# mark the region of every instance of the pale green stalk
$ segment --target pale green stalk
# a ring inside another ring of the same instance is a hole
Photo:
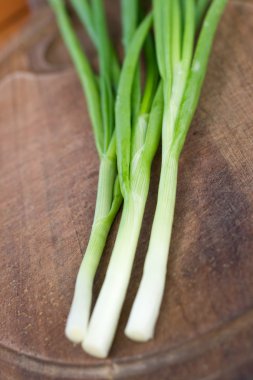
[[[154,0],[154,12],[158,15],[155,19],[155,30],[157,34],[157,51],[159,66],[166,90],[172,83],[172,89],[170,94],[169,103],[165,103],[165,109],[163,127],[162,164],[157,203],[147,255],[145,260],[144,271],[125,331],[126,335],[136,341],[146,341],[153,337],[156,322],[158,317],[165,284],[169,249],[174,212],[176,192],[178,165],[179,157],[193,116],[197,105],[206,71],[213,40],[218,23],[227,1],[223,0],[213,0],[202,27],[195,52],[193,57],[193,31],[195,30],[194,11],[195,3],[190,0],[184,0],[184,34],[181,61],[173,63],[174,67],[172,77],[165,75],[172,62],[169,57],[165,57],[160,41],[162,34],[161,29],[169,27],[162,24],[167,20],[160,18],[164,16],[159,12],[168,0]],[[168,99],[166,92],[163,98]],[[167,52],[175,50],[167,48]],[[174,7],[177,0],[173,0]]]
[[[116,145],[113,116],[114,104],[111,87],[116,83],[110,84],[110,79],[106,77],[110,62],[109,56],[111,52],[111,47],[108,41],[105,23],[102,22],[104,15],[101,0],[96,0],[96,7],[92,13],[87,2],[83,2],[88,11],[85,22],[88,26],[88,30],[95,42],[99,53],[101,76],[102,76],[100,89],[103,93],[100,100],[96,77],[85,54],[75,33],[65,7],[63,0],[50,0],[51,5],[56,14],[58,25],[65,43],[75,66],[85,93],[89,112],[93,127],[97,149],[100,157],[100,162],[98,186],[95,215],[88,244],[77,277],[73,299],[65,330],[66,335],[72,342],[81,342],[84,338],[87,329],[92,298],[92,289],[94,277],[103,251],[110,228],[122,201],[116,166]],[[74,4],[80,7],[80,3],[73,1]],[[116,79],[111,75],[112,82]]]
[[[79,343],[83,341],[87,330],[92,299],[92,290],[94,279],[97,269],[111,226],[120,206],[122,199],[118,182],[115,183],[116,168],[116,164],[115,160],[110,160],[105,156],[101,161],[100,165],[97,197],[95,215],[88,244],[77,276],[73,299],[66,325],[65,333],[68,338],[75,343]]]
[[[150,116],[145,139],[133,158],[131,165],[131,189],[124,199],[124,205],[118,233],[105,279],[93,312],[91,318],[86,337],[83,343],[83,348],[89,353],[95,356],[103,358],[107,356],[115,334],[130,278],[144,212],[149,187],[151,163],[157,148],[159,141],[161,129],[162,103],[162,88],[159,86],[153,105]]]
[[[152,19],[149,15],[141,24],[137,30],[129,47],[123,66],[120,79],[116,107],[116,126],[118,165],[119,178],[124,199],[123,211],[118,233],[106,276],[93,311],[86,336],[83,343],[83,348],[89,353],[98,357],[106,357],[111,346],[115,333],[128,286],[145,207],[148,192],[150,177],[150,167],[159,142],[161,130],[161,120],[163,108],[162,93],[162,86],[158,88],[149,116],[148,121],[142,120],[143,128],[137,128],[136,139],[137,139],[135,152],[131,156],[131,92],[133,84],[135,70],[142,45],[151,25]]]

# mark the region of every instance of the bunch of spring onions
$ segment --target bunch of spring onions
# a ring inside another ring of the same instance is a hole
[[[73,300],[66,326],[66,336],[74,342],[81,343],[85,351],[97,357],[106,357],[111,347],[128,287],[149,188],[151,165],[160,140],[162,141],[162,161],[157,204],[142,278],[125,331],[126,335],[133,340],[145,341],[153,337],[164,289],[176,194],[178,162],[199,98],[217,25],[228,0],[153,0],[149,10],[145,11],[138,0],[121,0],[122,39],[124,48],[124,56],[121,64],[109,36],[104,8],[102,0],[72,0],[72,5],[90,37],[97,51],[99,66],[98,73],[92,68],[76,36],[63,0],[49,0],[56,15],[60,31],[74,63],[84,90],[100,162],[96,207],[90,238],[77,278]],[[93,281],[110,228],[123,200],[123,208],[117,236],[106,275],[92,314],[91,307]],[[146,64],[141,68],[142,50]]]

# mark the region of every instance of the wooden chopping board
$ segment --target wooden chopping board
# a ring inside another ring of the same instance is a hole
[[[165,294],[154,340],[144,344],[132,342],[125,337],[123,331],[141,276],[156,200],[160,163],[159,153],[154,161],[150,192],[130,285],[115,341],[108,359],[100,360],[90,357],[64,338],[64,327],[71,300],[76,275],[89,234],[94,210],[98,170],[98,161],[82,92],[78,80],[59,37],[51,12],[46,7],[31,18],[27,27],[0,51],[0,259],[0,380],[151,379],[168,380],[253,380],[253,225],[252,221],[253,199],[253,139],[253,57],[252,40],[253,2],[248,0],[229,3],[217,34],[201,99],[180,162],[176,209]],[[114,225],[96,278],[94,291],[97,295],[103,280],[117,230],[119,216]],[[84,42],[91,59],[95,57],[92,47],[85,38]]]

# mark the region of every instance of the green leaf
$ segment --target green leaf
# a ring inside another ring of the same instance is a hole
[[[88,0],[71,0],[71,3],[77,14],[82,23],[85,27],[88,33],[88,34],[92,41],[96,48],[98,45],[98,38],[95,27],[94,22],[92,11]]]
[[[185,0],[183,6],[185,25],[183,36],[182,57],[183,65],[186,71],[187,70],[188,70],[192,60],[193,50],[194,46],[195,30],[195,22],[194,18],[195,14],[195,5],[194,0]]]
[[[153,0],[154,12],[154,21],[156,44],[158,65],[162,78],[167,80],[171,80],[172,73],[172,69],[171,65],[172,61],[172,32],[173,0]]]
[[[197,30],[200,25],[207,8],[209,5],[211,0],[197,0],[196,3],[195,21],[196,29],[197,27]]]
[[[100,99],[96,79],[88,60],[74,31],[63,1],[61,0],[49,0],[49,2],[56,15],[59,28],[70,55],[76,68],[78,74],[86,97],[88,109],[92,124],[97,150],[100,156],[103,154],[103,128],[100,104]]]
[[[121,7],[122,27],[123,45],[126,53],[131,42],[131,41],[136,29],[138,20],[139,1],[137,0],[121,0]]]
[[[129,172],[131,148],[131,96],[135,70],[138,62],[138,58],[143,44],[152,23],[152,16],[150,13],[142,22],[135,33],[131,43],[130,43],[126,57],[123,64],[120,78],[115,112],[116,118],[116,140],[117,148],[118,170],[121,189],[123,196],[129,192]]]
[[[162,120],[164,107],[163,94],[162,82],[160,82],[158,87],[153,101],[149,118],[148,127],[144,147],[144,154],[146,158],[151,163],[153,159],[158,147],[161,135],[162,125]]]
[[[76,12],[78,17],[88,33],[88,35],[99,52],[99,46],[101,43],[97,28],[97,19],[100,18],[101,20],[101,26],[99,23],[99,30],[103,29],[105,31],[105,35],[102,35],[103,40],[107,40],[106,45],[110,55],[111,59],[111,63],[109,71],[115,89],[117,88],[120,70],[118,59],[111,42],[109,36],[106,26],[106,22],[105,18],[104,9],[102,2],[97,2],[95,7],[95,0],[92,4],[92,8],[88,0],[71,0],[72,5]],[[99,15],[97,15],[97,6],[99,6],[98,11]]]
[[[122,29],[122,40],[124,48],[126,54],[138,24],[139,8],[139,1],[135,0],[121,0],[121,7]],[[138,64],[135,71],[134,82],[132,89],[132,98],[131,102],[132,112],[132,120],[133,124],[136,124],[140,106],[141,98],[141,84],[140,65]]]
[[[208,62],[215,34],[218,24],[228,0],[213,0],[207,13],[203,23],[198,40],[189,76],[183,98],[177,123],[175,137],[173,144],[178,155],[179,155],[183,147],[186,136],[187,136],[188,130],[197,106],[201,90],[207,69]]]
[[[103,124],[104,136],[104,151],[106,151],[109,145],[111,137],[114,127],[114,105],[113,86],[112,81],[113,81],[111,69],[112,68],[112,64],[111,45],[107,28],[104,9],[102,0],[93,0],[92,5],[92,9],[95,28],[97,34],[98,42],[98,46],[97,46],[99,58],[100,78],[100,88],[101,104]]]
[[[182,24],[181,26],[182,18],[181,9],[179,1],[174,0],[172,6],[172,30],[171,34],[172,46],[172,71],[176,65],[177,65],[181,58],[181,42]]]
[[[149,33],[144,47],[146,66],[146,71],[145,84],[143,96],[141,103],[140,110],[140,114],[150,113],[149,112],[152,104],[153,98],[157,88],[158,80],[159,76],[156,58],[154,42],[153,37],[151,33]]]

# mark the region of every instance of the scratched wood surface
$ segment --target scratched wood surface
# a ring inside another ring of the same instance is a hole
[[[125,337],[123,331],[140,280],[156,199],[160,163],[158,154],[153,166],[151,189],[130,285],[114,344],[108,359],[98,360],[86,355],[79,346],[74,346],[64,338],[64,327],[72,296],[76,273],[89,235],[94,208],[98,169],[98,161],[82,92],[77,78],[59,37],[51,12],[46,8],[33,16],[26,28],[0,51],[0,268],[0,380],[120,379],[227,380],[253,380],[253,229],[252,216],[253,148],[253,65],[252,37],[253,1],[231,1],[218,31],[200,103],[192,125],[180,163],[176,210],[165,294],[154,340],[144,344],[134,343]],[[103,279],[117,230],[119,216],[114,225],[96,278],[94,291],[97,295]],[[86,37],[81,36],[91,59],[95,59],[94,52]],[[116,29],[118,23],[110,22]]]

